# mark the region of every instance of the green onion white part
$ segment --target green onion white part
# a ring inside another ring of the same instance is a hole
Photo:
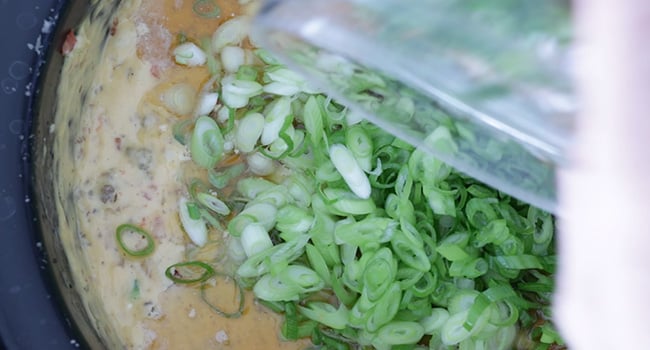
[[[276,170],[275,161],[267,157],[259,152],[251,153],[247,158],[247,163],[251,172],[256,175],[260,176],[264,176],[271,175]]]
[[[222,100],[229,108],[241,108],[246,106],[250,98],[259,94],[262,92],[262,85],[256,82],[241,80],[237,80],[232,74],[224,78],[221,83],[222,85]]]
[[[289,98],[283,97],[276,100],[266,108],[269,110],[265,112],[266,117],[265,122],[265,126],[261,136],[261,145],[269,145],[277,139],[282,128],[286,120],[291,113],[291,102]]]
[[[219,53],[226,45],[239,45],[248,35],[250,24],[250,18],[245,16],[237,16],[223,23],[219,27],[214,33],[212,37],[212,48],[215,53]]]
[[[240,241],[244,251],[248,257],[252,256],[272,247],[273,245],[268,233],[262,224],[258,223],[249,223],[243,230],[240,239]]]
[[[163,92],[161,96],[161,100],[166,108],[175,113],[182,116],[190,114],[195,109],[197,91],[191,85],[184,83],[180,83],[172,86]]]
[[[186,42],[176,47],[173,51],[175,61],[179,64],[189,66],[200,66],[205,64],[207,60],[206,53],[199,47],[195,44],[190,42]]]
[[[260,137],[265,126],[265,120],[263,115],[259,113],[248,113],[240,120],[236,130],[236,136],[235,140],[237,148],[242,152],[249,153],[253,151]]]
[[[196,115],[207,115],[211,113],[215,108],[218,102],[219,94],[215,92],[211,93],[205,93],[200,96],[199,99],[196,111]]]
[[[245,63],[245,50],[237,46],[225,46],[221,52],[221,59],[223,68],[226,72],[231,73],[235,73],[239,68],[239,67]]]
[[[224,139],[218,126],[214,120],[207,116],[201,116],[196,121],[190,142],[190,150],[193,161],[204,168],[209,169],[214,168],[217,163],[222,159],[224,148]]]
[[[348,148],[341,144],[335,144],[330,147],[329,154],[331,160],[337,170],[341,175],[352,192],[353,192],[359,197],[363,199],[369,198],[372,191],[368,178],[361,168],[351,152]]]
[[[192,218],[189,211],[188,206],[188,200],[183,197],[179,201],[179,215],[182,226],[185,232],[194,244],[200,247],[204,246],[207,242],[207,227],[205,221],[199,218]]]

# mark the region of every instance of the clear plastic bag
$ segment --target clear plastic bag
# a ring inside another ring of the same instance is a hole
[[[422,0],[415,2],[396,0],[268,0],[262,7],[254,23],[253,34],[255,41],[270,49],[291,66],[305,74],[314,85],[348,106],[355,115],[360,115],[390,132],[422,148],[461,171],[502,191],[549,211],[556,211],[555,167],[562,163],[564,151],[570,141],[572,120],[576,110],[571,81],[571,33],[569,1],[563,0],[500,0],[486,1]]]

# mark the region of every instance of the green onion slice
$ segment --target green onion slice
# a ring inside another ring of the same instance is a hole
[[[221,13],[221,9],[214,0],[195,0],[192,8],[194,13],[202,17],[209,18],[215,18],[219,17]]]
[[[225,277],[232,278],[234,284],[238,292],[237,301],[238,299],[237,310],[230,312],[225,311],[209,300],[208,291],[210,284],[208,283],[203,283],[201,286],[201,298],[210,308],[212,310],[220,316],[227,318],[237,318],[241,317],[245,304],[245,300],[244,291],[240,283],[237,279],[228,276],[216,274]]]
[[[154,251],[155,245],[153,238],[147,231],[135,225],[129,224],[120,224],[116,230],[116,238],[119,245],[126,254],[135,257],[144,257],[149,255]]]
[[[349,312],[345,306],[341,305],[337,308],[328,303],[315,301],[307,304],[307,307],[297,306],[298,310],[303,315],[310,319],[317,321],[322,324],[333,329],[343,329],[347,326],[348,316]]]
[[[204,168],[209,169],[214,168],[217,163],[222,159],[224,150],[224,140],[220,130],[216,122],[211,118],[207,116],[202,116],[197,119],[191,139],[190,144],[190,150],[193,161],[198,165]]]
[[[390,345],[413,344],[417,342],[424,334],[424,329],[418,322],[396,321],[386,325],[377,331],[377,340],[382,344]]]
[[[230,215],[230,210],[225,203],[215,196],[204,192],[200,192],[196,196],[197,201],[209,209],[221,215]]]
[[[175,283],[180,284],[188,284],[200,282],[204,282],[216,274],[215,270],[209,265],[200,261],[190,261],[188,262],[183,262],[174,264],[168,267],[165,271],[166,276]]]

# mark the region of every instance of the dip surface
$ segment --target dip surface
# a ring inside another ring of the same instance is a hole
[[[180,118],[161,105],[159,96],[164,89],[176,83],[188,83],[198,92],[210,77],[206,67],[189,68],[176,65],[172,62],[171,48],[179,33],[194,38],[209,37],[220,23],[245,11],[234,1],[217,1],[222,11],[219,18],[202,18],[193,13],[193,1],[126,0],[121,2],[99,2],[76,32],[76,43],[67,56],[59,89],[56,122],[51,128],[55,135],[55,168],[60,237],[70,261],[76,288],[82,295],[86,308],[108,348],[150,349],[290,349],[303,347],[305,342],[283,342],[278,333],[279,317],[255,303],[250,292],[246,293],[245,307],[241,318],[229,319],[217,315],[201,299],[200,288],[173,284],[164,274],[168,266],[186,260],[192,253],[189,241],[180,226],[177,201],[187,188],[187,176],[192,166],[187,150],[173,138],[172,127]],[[149,232],[157,243],[153,254],[145,258],[129,257],[121,251],[115,237],[116,226],[124,223],[138,225]],[[232,279],[220,277],[211,281],[207,296],[224,310],[237,310],[238,294]],[[213,259],[219,259],[225,248],[220,246],[219,233],[212,232]],[[224,273],[229,269],[224,257]]]

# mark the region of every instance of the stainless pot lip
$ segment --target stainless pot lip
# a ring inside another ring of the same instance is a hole
[[[3,49],[0,53],[0,108],[4,111],[0,115],[0,163],[4,169],[0,170],[0,261],[4,262],[0,270],[0,347],[7,349],[75,349],[83,346],[64,311],[48,270],[48,262],[41,242],[32,199],[35,195],[32,190],[31,181],[33,176],[30,151],[34,137],[32,133],[32,117],[35,113],[41,80],[40,72],[56,46],[54,24],[59,22],[59,15],[64,12],[69,1],[63,0],[24,0],[4,2],[0,8],[0,30],[3,34]]]

